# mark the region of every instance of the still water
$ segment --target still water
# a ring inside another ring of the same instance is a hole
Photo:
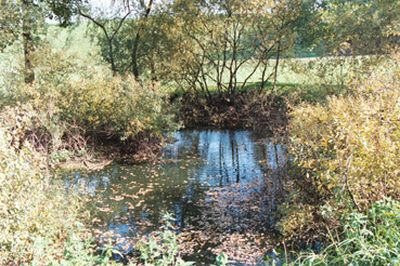
[[[263,138],[250,131],[208,130],[191,130],[174,133],[174,140],[164,148],[162,159],[155,163],[132,165],[113,164],[102,171],[90,173],[76,172],[65,177],[65,184],[69,192],[85,194],[89,198],[88,206],[92,214],[91,218],[101,235],[108,234],[118,239],[117,246],[126,253],[134,248],[126,240],[148,233],[159,228],[163,214],[168,211],[175,217],[177,227],[183,230],[190,228],[204,231],[206,226],[214,228],[219,234],[241,232],[248,234],[256,229],[257,225],[251,223],[256,219],[265,222],[265,228],[274,222],[272,213],[276,206],[277,196],[281,190],[280,171],[284,168],[286,160],[286,151],[284,146],[267,138]]]

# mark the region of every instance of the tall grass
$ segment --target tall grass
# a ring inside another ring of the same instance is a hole
[[[330,236],[331,242],[325,249],[318,253],[302,253],[299,257],[293,264],[298,265],[389,265],[400,265],[400,202],[388,199],[384,199],[373,204],[371,208],[365,213],[353,212],[348,215],[343,222],[343,233],[337,237],[332,231]]]

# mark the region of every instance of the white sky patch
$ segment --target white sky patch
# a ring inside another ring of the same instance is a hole
[[[88,0],[88,4],[90,11],[88,12],[96,17],[100,16],[106,18],[116,18],[125,16],[128,12],[126,8],[123,4],[123,0]],[[162,6],[172,1],[170,0],[154,0],[154,5],[157,6],[157,5]],[[59,23],[55,20],[46,19],[46,22],[52,24],[56,24]],[[137,12],[131,12],[130,16],[135,17],[137,14]],[[131,1],[130,3],[134,5],[140,1]],[[149,0],[145,0],[145,4],[147,4]],[[135,10],[135,8],[132,9]]]
[[[121,1],[116,0],[114,4],[112,0],[90,0],[88,1],[91,6],[96,9],[97,8],[102,9],[106,9],[115,8],[113,7],[119,3],[117,2],[123,2]]]

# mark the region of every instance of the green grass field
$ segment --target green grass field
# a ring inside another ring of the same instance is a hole
[[[81,23],[74,26],[66,28],[61,28],[54,25],[50,25],[47,32],[47,39],[48,41],[56,51],[65,51],[67,55],[74,56],[78,58],[83,60],[87,59],[91,59],[91,56],[99,53],[100,49],[96,44],[96,40],[92,40],[89,35],[88,30],[88,23]]]

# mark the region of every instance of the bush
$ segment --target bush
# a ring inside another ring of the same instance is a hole
[[[85,232],[79,222],[79,204],[78,199],[72,196],[68,197],[59,186],[50,182],[50,178],[42,174],[42,169],[46,166],[44,160],[24,143],[19,145],[18,149],[12,146],[13,141],[17,135],[15,131],[11,131],[2,125],[0,129],[0,181],[2,185],[0,191],[0,265],[32,263],[39,265],[43,265],[52,261],[57,262],[63,257],[72,235],[84,237]]]
[[[174,121],[173,111],[168,102],[167,98],[156,84],[150,85],[146,83],[140,84],[131,76],[115,77],[103,69],[93,69],[90,65],[85,67],[75,62],[74,58],[66,57],[60,52],[54,52],[46,46],[36,52],[36,80],[34,84],[30,85],[21,84],[12,88],[8,93],[2,104],[4,106],[14,106],[21,102],[25,106],[31,106],[36,115],[30,132],[34,139],[40,139],[43,143],[37,146],[44,146],[44,150],[58,158],[62,160],[69,151],[68,158],[83,151],[86,147],[87,136],[92,140],[123,142],[134,143],[138,136],[152,138],[161,139],[162,133],[176,128],[177,124]]]
[[[164,96],[157,87],[150,86],[146,87],[137,83],[133,77],[127,76],[128,77],[100,78],[93,80],[84,80],[72,83],[68,89],[61,91],[60,100],[58,105],[61,110],[61,115],[62,119],[71,123],[75,123],[86,130],[86,132],[90,134],[104,135],[108,137],[117,137],[123,140],[135,138],[141,132],[158,135],[172,128],[173,116],[164,100]]]
[[[280,224],[281,230],[285,235],[309,240],[324,231],[326,227],[331,228],[338,225],[337,217],[354,208],[360,211],[365,211],[375,202],[387,197],[400,199],[400,181],[399,177],[400,153],[400,67],[386,65],[384,73],[375,73],[367,80],[354,87],[350,96],[330,97],[325,104],[303,104],[292,110],[289,129],[291,137],[290,151],[293,156],[293,162],[296,166],[293,179],[289,182],[291,191],[289,202],[286,206],[281,206],[284,217]]]
[[[85,228],[83,217],[88,215],[83,210],[80,198],[73,194],[67,194],[65,188],[53,177],[49,175],[48,162],[43,153],[38,153],[25,138],[25,130],[32,128],[32,124],[38,115],[28,106],[21,105],[6,109],[0,116],[0,181],[2,185],[0,191],[0,265],[110,265],[109,259],[111,255],[109,250],[100,256],[96,252],[93,239],[90,232]]]

